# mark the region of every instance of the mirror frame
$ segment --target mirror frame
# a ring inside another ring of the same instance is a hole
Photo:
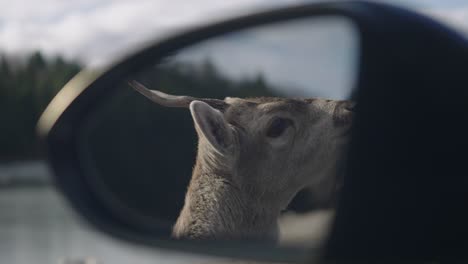
[[[116,82],[123,76],[134,73],[147,66],[151,65],[176,51],[206,39],[255,26],[301,18],[325,16],[340,16],[348,19],[355,24],[357,31],[360,35],[360,57],[357,82],[358,89],[354,95],[359,101],[368,99],[367,94],[375,95],[379,91],[385,91],[392,88],[383,85],[379,87],[372,87],[381,78],[388,78],[385,63],[392,62],[392,57],[381,50],[395,50],[405,52],[404,45],[410,45],[412,33],[441,31],[444,37],[452,39],[460,37],[443,26],[427,18],[412,12],[388,5],[361,1],[352,2],[344,1],[340,2],[316,3],[278,9],[239,17],[222,22],[183,31],[170,37],[164,39],[134,53],[101,73],[94,74],[84,71],[75,76],[55,97],[42,115],[38,124],[38,131],[43,140],[54,175],[55,184],[76,211],[98,230],[115,237],[143,245],[187,252],[205,254],[214,256],[278,262],[303,262],[320,255],[320,252],[309,249],[264,246],[255,244],[232,242],[233,243],[176,241],[160,236],[161,231],[156,228],[151,230],[135,226],[118,218],[101,202],[83,177],[77,153],[76,141],[78,128],[87,115],[91,114],[97,105],[104,100]],[[339,251],[343,245],[349,245],[350,238],[342,237],[346,232],[341,225],[351,213],[344,210],[338,210],[336,222],[324,254],[328,256],[347,256],[338,254],[351,250]],[[409,39],[401,38],[396,48],[386,41],[400,37],[399,33]],[[340,200],[340,205],[351,191],[345,191]],[[399,25],[405,26],[396,30]]]

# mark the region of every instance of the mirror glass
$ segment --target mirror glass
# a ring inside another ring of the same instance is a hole
[[[150,230],[163,227],[168,238],[183,239],[250,240],[302,247],[317,247],[327,233],[340,183],[340,166],[352,118],[353,104],[349,99],[357,80],[359,45],[358,31],[351,22],[341,17],[327,16],[323,17],[297,19],[257,26],[208,39],[177,51],[130,76],[122,76],[122,80],[108,96],[108,100],[90,115],[81,129],[78,144],[83,170],[103,201],[125,222]],[[149,92],[146,88],[162,92]]]

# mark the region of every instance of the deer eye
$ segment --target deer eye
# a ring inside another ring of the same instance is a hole
[[[281,136],[287,128],[291,126],[293,122],[292,121],[292,120],[285,118],[276,118],[270,125],[267,131],[267,134],[265,134],[269,137],[274,138]]]

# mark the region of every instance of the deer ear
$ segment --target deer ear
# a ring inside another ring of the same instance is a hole
[[[190,103],[190,109],[195,125],[199,137],[204,137],[218,152],[224,153],[230,144],[232,140],[232,133],[227,123],[224,118],[224,115],[218,110],[201,101],[194,101]]]

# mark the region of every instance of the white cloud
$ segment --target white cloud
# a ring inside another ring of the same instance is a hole
[[[448,25],[468,37],[468,3],[461,7],[451,8],[447,8],[431,9],[423,10],[423,12],[435,19],[443,23]]]
[[[308,0],[248,0],[226,1],[207,0],[187,1],[182,0],[160,1],[145,0],[141,1],[119,0],[43,0],[39,1],[25,0],[0,0],[0,50],[7,53],[20,54],[36,50],[40,50],[49,55],[62,54],[68,58],[77,58],[91,65],[104,64],[115,60],[137,46],[161,36],[177,27],[182,27],[230,16],[235,13],[277,5],[284,5]],[[438,2],[431,0],[419,0],[411,4],[422,6],[421,10],[433,17],[455,26],[468,35],[468,5],[457,0]]]
[[[0,1],[0,49],[7,53],[21,53],[40,50],[47,54],[62,54],[69,58],[77,58],[90,64],[102,64],[114,60],[134,46],[156,38],[175,28],[187,26],[227,16],[234,10],[239,10],[251,7],[259,7],[266,4],[267,0],[243,0],[226,2],[211,0],[189,1],[178,0],[166,1],[138,1],[110,0],[93,1],[89,0],[81,1],[63,1],[57,0],[31,1],[18,0],[20,1]],[[277,4],[292,2],[291,0],[277,1]]]
[[[225,75],[231,79],[241,81],[246,77],[256,77],[259,73],[271,84],[280,88],[288,88],[280,91],[290,96],[304,97],[317,96],[338,99],[343,99],[348,97],[356,81],[359,37],[356,28],[347,19],[329,18],[313,19],[294,20],[293,21],[273,26],[264,26],[213,39],[178,53],[172,60],[176,61],[198,65],[209,59]]]

